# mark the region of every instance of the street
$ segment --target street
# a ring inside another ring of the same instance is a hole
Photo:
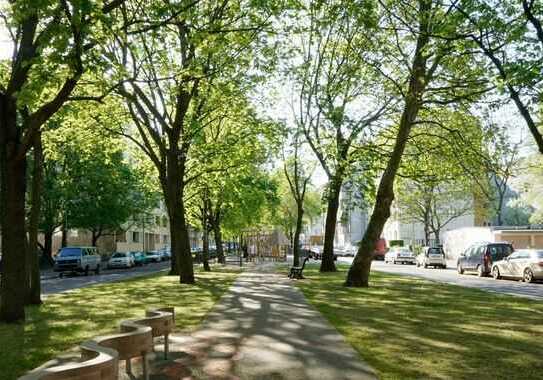
[[[510,280],[495,280],[490,277],[479,278],[474,274],[468,274],[460,275],[456,272],[456,268],[452,267],[450,262],[448,269],[419,268],[414,265],[386,264],[381,261],[373,261],[372,266],[372,270],[403,275],[415,276],[434,281],[495,292],[540,300],[543,300],[543,283],[525,283],[520,281]],[[338,262],[350,264],[354,258],[348,257],[339,257]]]
[[[100,283],[106,283],[131,278],[169,269],[170,265],[170,261],[166,261],[158,263],[150,263],[144,266],[127,269],[120,269],[102,270],[100,275],[89,274],[87,277],[81,274],[73,275],[66,274],[63,278],[59,278],[58,273],[48,271],[42,274],[42,294],[47,295],[84,287]]]

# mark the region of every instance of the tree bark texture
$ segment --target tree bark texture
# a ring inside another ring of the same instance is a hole
[[[213,225],[213,229],[215,242],[217,253],[217,258],[219,263],[224,264],[225,264],[225,259],[223,247],[222,233],[220,223],[220,218],[215,218]]]
[[[203,219],[203,226],[202,224],[203,229],[202,233],[203,251],[203,265],[204,271],[211,271],[211,269],[209,263],[209,229],[208,227],[205,213],[204,212]]]
[[[27,265],[27,272],[29,284],[26,304],[30,304],[37,305],[41,304],[41,285],[39,261],[38,250],[38,232],[41,207],[41,194],[43,182],[43,152],[41,140],[41,133],[37,133],[35,137],[33,152],[33,165],[32,174],[31,197],[31,204],[28,228]]]
[[[17,126],[15,100],[6,96],[0,96],[0,188],[1,236],[3,259],[3,267],[0,282],[0,322],[17,322],[25,319],[24,305],[26,290],[26,267],[25,262],[26,234],[25,205],[26,183],[26,172],[27,166],[26,155],[18,155],[21,143],[21,129]]]
[[[325,225],[325,229],[324,244],[320,269],[320,272],[335,272],[336,268],[334,260],[334,241],[336,229],[338,209],[339,209],[339,201],[342,183],[342,178],[336,176],[330,183],[330,191],[328,196],[327,211]]]
[[[293,250],[293,266],[300,266],[300,236],[302,229],[303,214],[304,214],[303,204],[301,202],[297,202],[297,214],[296,227],[294,235]]]

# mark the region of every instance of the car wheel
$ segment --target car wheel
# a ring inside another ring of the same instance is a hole
[[[100,266],[99,263],[96,267],[95,272],[96,275],[99,275],[100,273]]]
[[[61,272],[59,274],[59,278],[63,278],[64,274],[65,273]]]
[[[492,277],[496,280],[502,279],[501,278],[501,276],[499,272],[499,268],[496,266],[495,265],[492,269]]]
[[[458,274],[462,274],[461,275],[465,272],[464,271],[462,267],[461,264],[458,264],[457,266],[457,270]]]
[[[532,270],[530,268],[526,268],[524,271],[523,278],[524,282],[530,283],[533,282],[534,278]]]
[[[424,264],[424,268],[427,269],[428,267],[428,265],[426,264]]]
[[[478,277],[484,277],[485,275],[485,273],[484,273],[482,265],[478,265],[477,268],[477,273]]]
[[[84,275],[87,276],[89,275],[89,268],[87,265],[84,270]]]

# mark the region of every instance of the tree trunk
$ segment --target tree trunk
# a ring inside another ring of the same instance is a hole
[[[423,94],[428,81],[428,77],[426,69],[427,59],[425,55],[425,49],[430,37],[425,32],[428,28],[428,18],[427,13],[432,5],[430,1],[420,1],[419,30],[409,82],[409,86],[393,150],[380,181],[377,192],[375,206],[357,253],[350,268],[345,282],[345,286],[362,287],[368,287],[372,260],[376,242],[380,237],[385,223],[390,215],[390,207],[394,198],[394,192],[393,185],[412,126],[416,119],[422,103]]]
[[[35,137],[33,152],[32,187],[31,190],[31,204],[28,228],[27,265],[28,270],[27,272],[29,284],[26,304],[30,304],[37,305],[41,304],[41,283],[39,262],[38,249],[38,229],[41,206],[41,195],[43,180],[43,153],[41,139],[41,133],[37,133]]]
[[[181,196],[180,204],[176,211],[173,212],[178,214],[177,217],[180,221],[180,239],[179,244],[180,252],[180,256],[178,256],[179,263],[178,264],[180,280],[180,283],[191,284],[195,283],[193,266],[188,228],[185,217],[185,211],[183,198]]]
[[[424,227],[425,245],[425,246],[429,246],[430,244],[430,231],[429,226],[427,222],[425,222]]]
[[[15,102],[2,96],[0,100],[0,205],[1,219],[2,275],[0,281],[0,322],[15,322],[24,320],[25,316],[24,306],[26,277],[25,264],[26,231],[25,222],[26,167],[27,163],[25,155],[17,156],[20,147],[21,129],[17,126]]]
[[[428,204],[424,213],[424,229],[425,241],[425,245],[428,246],[430,245],[430,217],[429,213],[430,207]]]
[[[220,223],[220,218],[215,218],[213,225],[215,244],[216,245],[218,262],[222,264],[225,264],[225,258],[223,248],[222,233]]]
[[[101,231],[98,231],[92,230],[91,246],[96,247],[98,241],[101,236]]]
[[[184,193],[184,184],[183,180],[184,172],[184,162],[180,161],[181,153],[177,148],[178,140],[170,141],[171,146],[167,154],[167,163],[166,170],[159,168],[159,172],[165,173],[161,178],[161,183],[168,212],[170,224],[170,230],[172,246],[172,257],[170,275],[178,275],[180,283],[192,284],[195,282],[194,277],[193,264],[188,227],[186,223],[184,201],[183,197]]]
[[[435,246],[439,246],[440,244],[440,228],[436,228],[438,229],[434,229],[433,232],[435,239]]]
[[[327,212],[325,225],[324,248],[323,246],[322,260],[320,268],[320,272],[335,272],[336,268],[334,260],[334,242],[339,205],[339,201],[342,182],[342,178],[337,176],[330,181],[330,191],[328,197]]]
[[[204,214],[202,224],[203,229],[202,234],[203,252],[203,265],[204,271],[211,271],[211,269],[209,263],[209,231],[207,223],[206,217]]]
[[[45,231],[44,234],[44,244],[43,253],[51,265],[53,265],[54,261],[52,255],[52,249],[53,237],[54,231]]]
[[[497,226],[502,226],[503,222],[503,211],[504,197],[504,193],[500,192],[498,200],[497,214],[496,216]]]
[[[61,229],[61,246],[62,248],[67,246],[68,243],[67,242],[68,229],[65,220],[62,224]]]
[[[304,211],[302,201],[297,204],[297,216],[296,227],[294,236],[293,259],[293,266],[300,266],[300,236],[302,228],[302,223]]]

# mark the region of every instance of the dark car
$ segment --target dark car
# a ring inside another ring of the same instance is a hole
[[[147,256],[142,252],[130,252],[130,253],[134,260],[135,265],[138,266],[142,266],[146,264],[147,264]]]
[[[480,277],[487,276],[491,271],[493,262],[501,260],[510,255],[514,250],[510,243],[502,242],[504,243],[480,243],[470,246],[459,258],[457,262],[457,269],[459,274],[462,274],[466,271],[475,271]]]

